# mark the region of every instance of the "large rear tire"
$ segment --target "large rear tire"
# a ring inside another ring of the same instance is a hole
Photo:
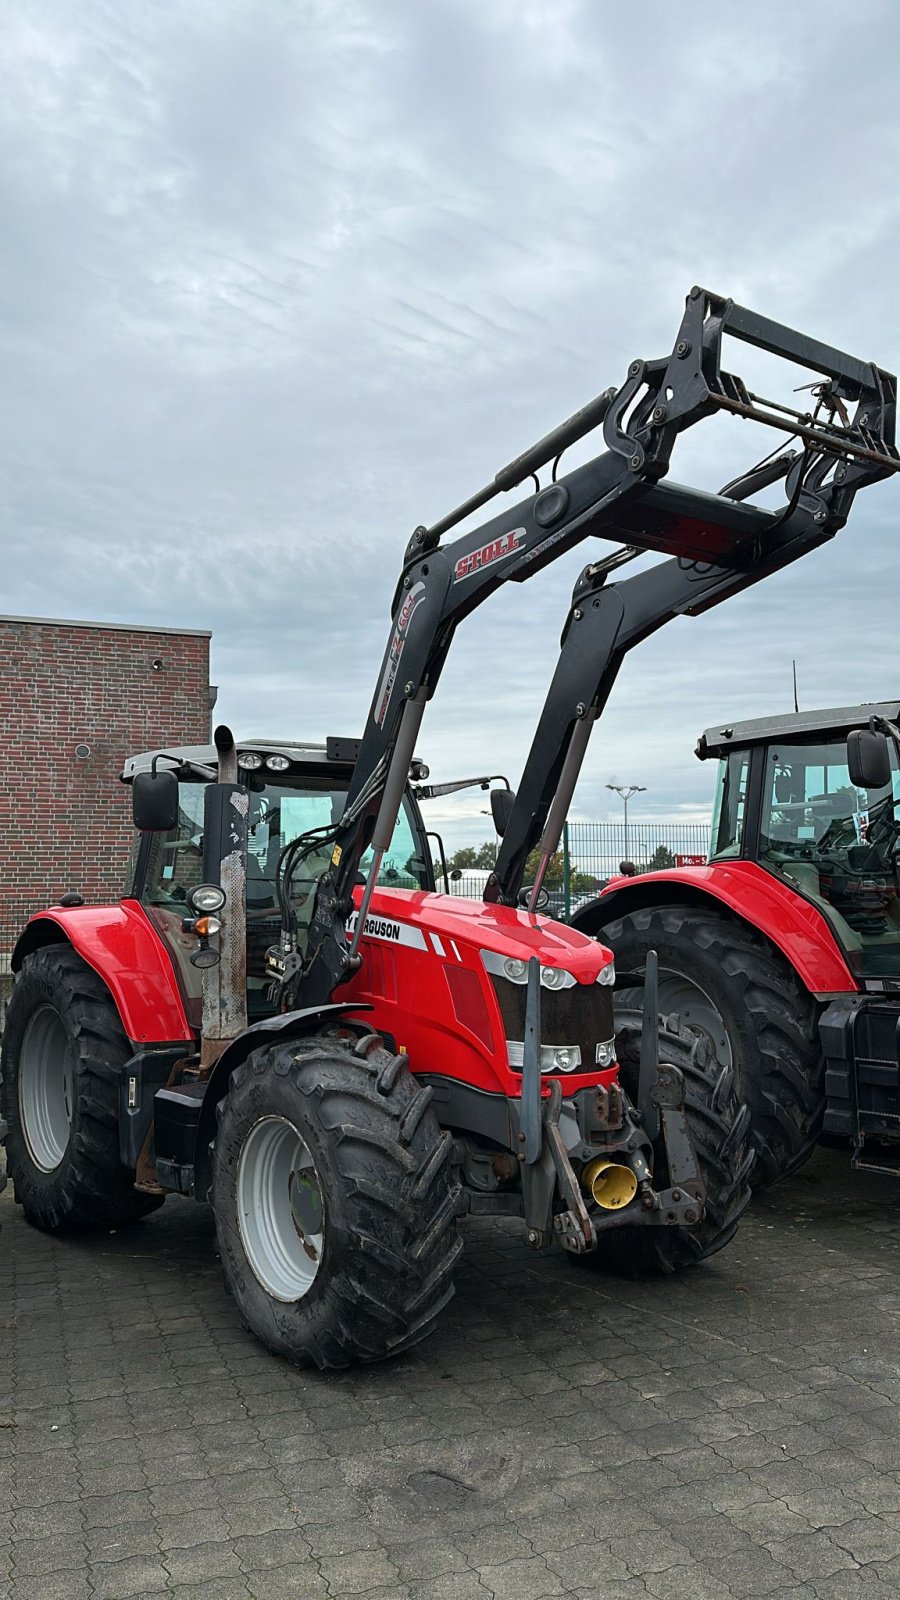
[[[228,1093],[220,1104],[210,1193],[226,1280],[247,1326],[269,1349],[299,1365],[333,1368],[393,1356],[427,1338],[453,1293],[452,1271],[461,1246],[457,1231],[459,1189],[450,1172],[451,1138],[441,1131],[430,1104],[432,1091],[412,1078],[405,1056],[389,1054],[378,1035],[329,1034],[269,1044],[255,1051],[233,1072]]]
[[[52,945],[26,956],[16,977],[7,1013],[0,1071],[0,1113],[7,1123],[6,1144],[7,1168],[28,1222],[50,1233],[87,1226],[108,1227],[138,1218],[159,1207],[161,1198],[139,1194],[119,1156],[119,1090],[122,1066],[133,1053],[111,996],[100,979],[68,945]]]
[[[678,1067],[684,1078],[686,1119],[706,1190],[706,1205],[700,1223],[690,1228],[647,1224],[620,1227],[601,1234],[597,1252],[576,1259],[631,1276],[679,1271],[711,1257],[729,1243],[751,1198],[750,1178],[754,1165],[754,1153],[749,1143],[750,1113],[736,1096],[733,1070],[719,1064],[706,1038],[699,1034],[664,1026],[659,1035],[660,1061]],[[637,1097],[641,1028],[626,1026],[616,1034],[621,1083],[633,1101]],[[654,1148],[653,1187],[657,1190],[671,1186],[661,1135]]]
[[[757,1191],[792,1173],[809,1158],[821,1134],[825,1107],[825,1064],[819,1039],[817,1004],[784,958],[764,937],[737,917],[694,905],[665,905],[637,910],[594,931],[615,953],[617,971],[625,980],[616,992],[616,1012],[619,1023],[635,1023],[642,1005],[643,988],[628,986],[628,974],[643,974],[648,950],[656,949],[659,962],[660,1010],[663,1016],[676,1013],[681,1023],[708,1038],[721,1065],[733,1068],[737,1092],[750,1109],[752,1141],[758,1157],[752,1180]]]

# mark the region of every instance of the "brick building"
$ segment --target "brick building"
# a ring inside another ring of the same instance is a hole
[[[209,632],[0,616],[0,961],[4,962],[24,917],[70,890],[78,890],[88,900],[110,901],[120,896],[133,837],[129,794],[119,777],[126,754],[167,744],[208,743],[215,692],[209,687]]]

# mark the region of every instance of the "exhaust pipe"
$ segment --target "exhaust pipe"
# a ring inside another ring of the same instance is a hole
[[[638,1178],[630,1166],[600,1156],[583,1168],[580,1181],[601,1209],[612,1211],[620,1209],[629,1204],[636,1194],[638,1187]]]

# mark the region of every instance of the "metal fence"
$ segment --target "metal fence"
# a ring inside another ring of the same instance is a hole
[[[708,823],[671,823],[629,822],[626,836],[623,823],[571,823],[567,825],[569,865],[576,875],[588,874],[604,880],[617,871],[622,860],[631,861],[640,871],[686,863],[678,858],[690,857],[707,859],[710,832]]]
[[[561,848],[545,879],[549,897],[548,910],[557,918],[565,918],[585,898],[596,892],[619,869],[622,862],[628,860],[640,871],[655,870],[707,860],[710,826],[706,823],[658,823],[629,821],[627,834],[623,822],[567,823]],[[473,898],[481,898],[489,869],[483,866],[451,873],[451,892]]]

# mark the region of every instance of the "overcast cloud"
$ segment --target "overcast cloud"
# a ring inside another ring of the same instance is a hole
[[[4,612],[211,628],[220,713],[239,730],[314,737],[361,729],[386,636],[391,595],[410,528],[438,517],[598,390],[623,379],[628,360],[669,350],[689,286],[700,282],[895,370],[900,359],[897,304],[900,14],[892,4],[584,0],[193,0],[192,5],[6,0],[0,61],[0,313],[4,332],[0,475],[5,521]],[[898,485],[865,490],[847,529],[824,551],[707,617],[670,626],[626,663],[576,794],[575,816],[618,816],[607,780],[646,784],[636,816],[703,816],[712,778],[691,756],[698,731],[715,720],[789,709],[792,656],[804,706],[895,696]],[[582,548],[527,585],[507,587],[461,628],[421,739],[435,779],[486,768],[519,774],[551,671],[573,581],[590,552]],[[710,487],[761,453],[757,439],[698,427],[683,460]],[[488,832],[478,796],[465,803],[470,837]]]

